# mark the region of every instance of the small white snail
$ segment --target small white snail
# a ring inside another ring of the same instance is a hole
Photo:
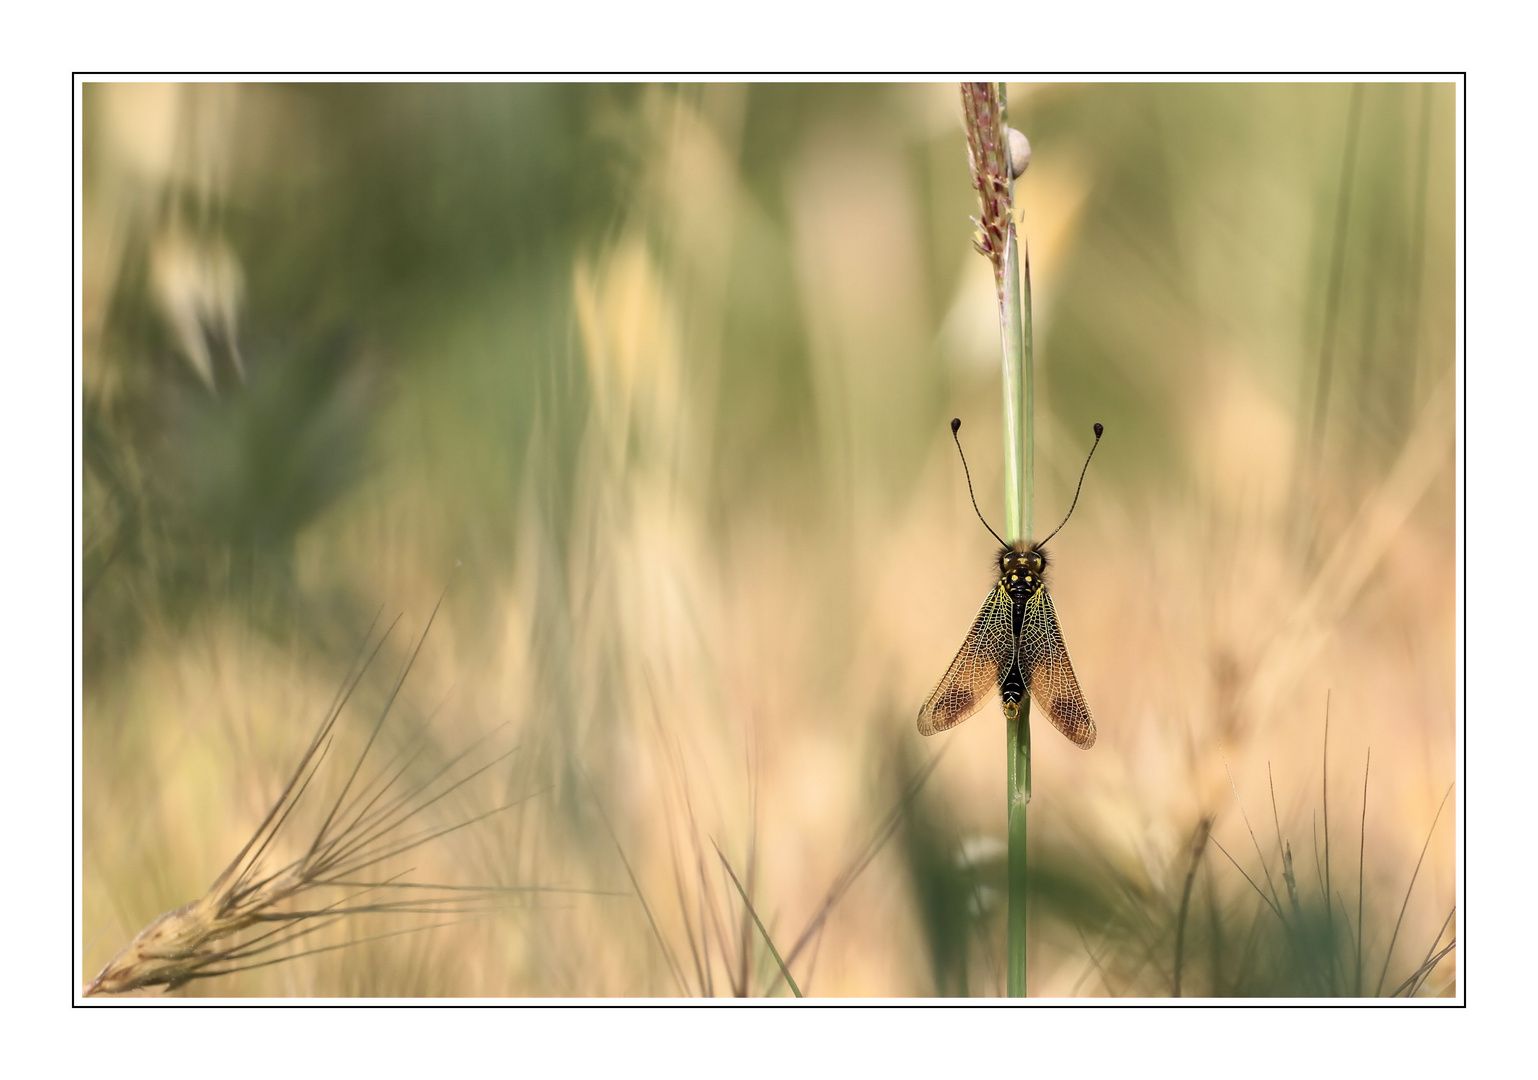
[[[1028,139],[1018,130],[1012,128],[1008,130],[1008,140],[1011,174],[1011,178],[1017,178],[1025,172],[1031,162],[1031,149]]]

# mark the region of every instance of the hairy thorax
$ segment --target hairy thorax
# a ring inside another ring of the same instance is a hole
[[[1047,563],[1047,556],[1044,550],[1018,540],[1013,546],[1001,548],[998,558],[1001,586],[1006,589],[1017,604],[1032,596],[1043,586]]]

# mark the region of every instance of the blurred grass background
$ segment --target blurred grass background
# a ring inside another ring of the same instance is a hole
[[[984,513],[999,516],[998,346],[989,267],[969,246],[974,207],[954,85],[91,85],[84,95],[84,979],[153,917],[201,894],[276,797],[377,609],[404,613],[396,664],[447,583],[448,596],[399,705],[449,753],[505,723],[520,752],[424,827],[451,824],[520,791],[534,799],[414,853],[408,868],[426,881],[555,888],[505,913],[216,979],[180,993],[570,995],[785,992],[710,844],[713,839],[742,881],[804,990],[821,995],[999,994],[1002,990],[1003,729],[996,707],[934,741],[918,737],[913,718],[991,583],[992,542],[974,518],[945,424],[961,415]],[[1438,946],[1454,895],[1455,815],[1432,821],[1455,772],[1454,101],[1453,84],[1011,85],[1010,118],[1035,148],[1017,195],[1031,259],[1038,373],[1038,522],[1057,522],[1098,419],[1108,428],[1073,523],[1054,543],[1053,596],[1101,737],[1085,754],[1038,723],[1032,833],[1032,995],[1171,994],[1180,939],[1183,994],[1308,994],[1392,991]],[[1210,817],[1213,838],[1282,908],[1279,918],[1214,845],[1191,847]],[[1454,992],[1450,953],[1421,992]],[[1290,844],[1300,902],[1288,905],[1282,854]],[[385,917],[327,941],[412,925]]]

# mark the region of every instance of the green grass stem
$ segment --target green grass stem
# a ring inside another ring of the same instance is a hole
[[[974,246],[993,263],[1001,333],[1005,508],[1005,540],[1012,543],[1031,536],[1034,509],[1032,343],[1028,251],[1023,256],[1013,215],[1014,166],[1003,83],[962,83],[961,90],[973,183],[979,194],[981,214]],[[1026,698],[1014,719],[1006,719],[1008,872],[1006,985],[1009,996],[1026,995],[1026,875],[1027,805],[1031,794],[1029,702]]]
[[[1034,509],[1032,344],[1028,268],[1021,263],[1017,239],[1011,227],[1006,260],[1005,284],[1000,310],[1003,345],[1003,384],[1006,539],[1012,541],[1031,536]],[[1007,988],[1008,996],[1026,996],[1027,939],[1027,808],[1031,795],[1030,698],[1022,700],[1016,720],[1006,722],[1008,845]]]
[[[1001,319],[1003,339],[1003,383],[1006,538],[1012,541],[1032,536],[1034,505],[1034,403],[1033,352],[1028,245],[1022,249],[1011,221],[1007,252]],[[1008,880],[1007,993],[1012,997],[1027,995],[1027,807],[1031,797],[1030,698],[1021,701],[1017,720],[1006,724],[1008,772]],[[1000,84],[1000,110],[1007,120],[1004,84]],[[1013,204],[1013,181],[1009,190]]]

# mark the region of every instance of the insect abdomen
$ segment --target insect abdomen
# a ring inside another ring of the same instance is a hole
[[[1006,716],[1012,720],[1017,713],[1020,701],[1024,698],[1027,688],[1021,675],[1018,662],[1010,663],[1008,671],[1000,682],[1001,695]]]

